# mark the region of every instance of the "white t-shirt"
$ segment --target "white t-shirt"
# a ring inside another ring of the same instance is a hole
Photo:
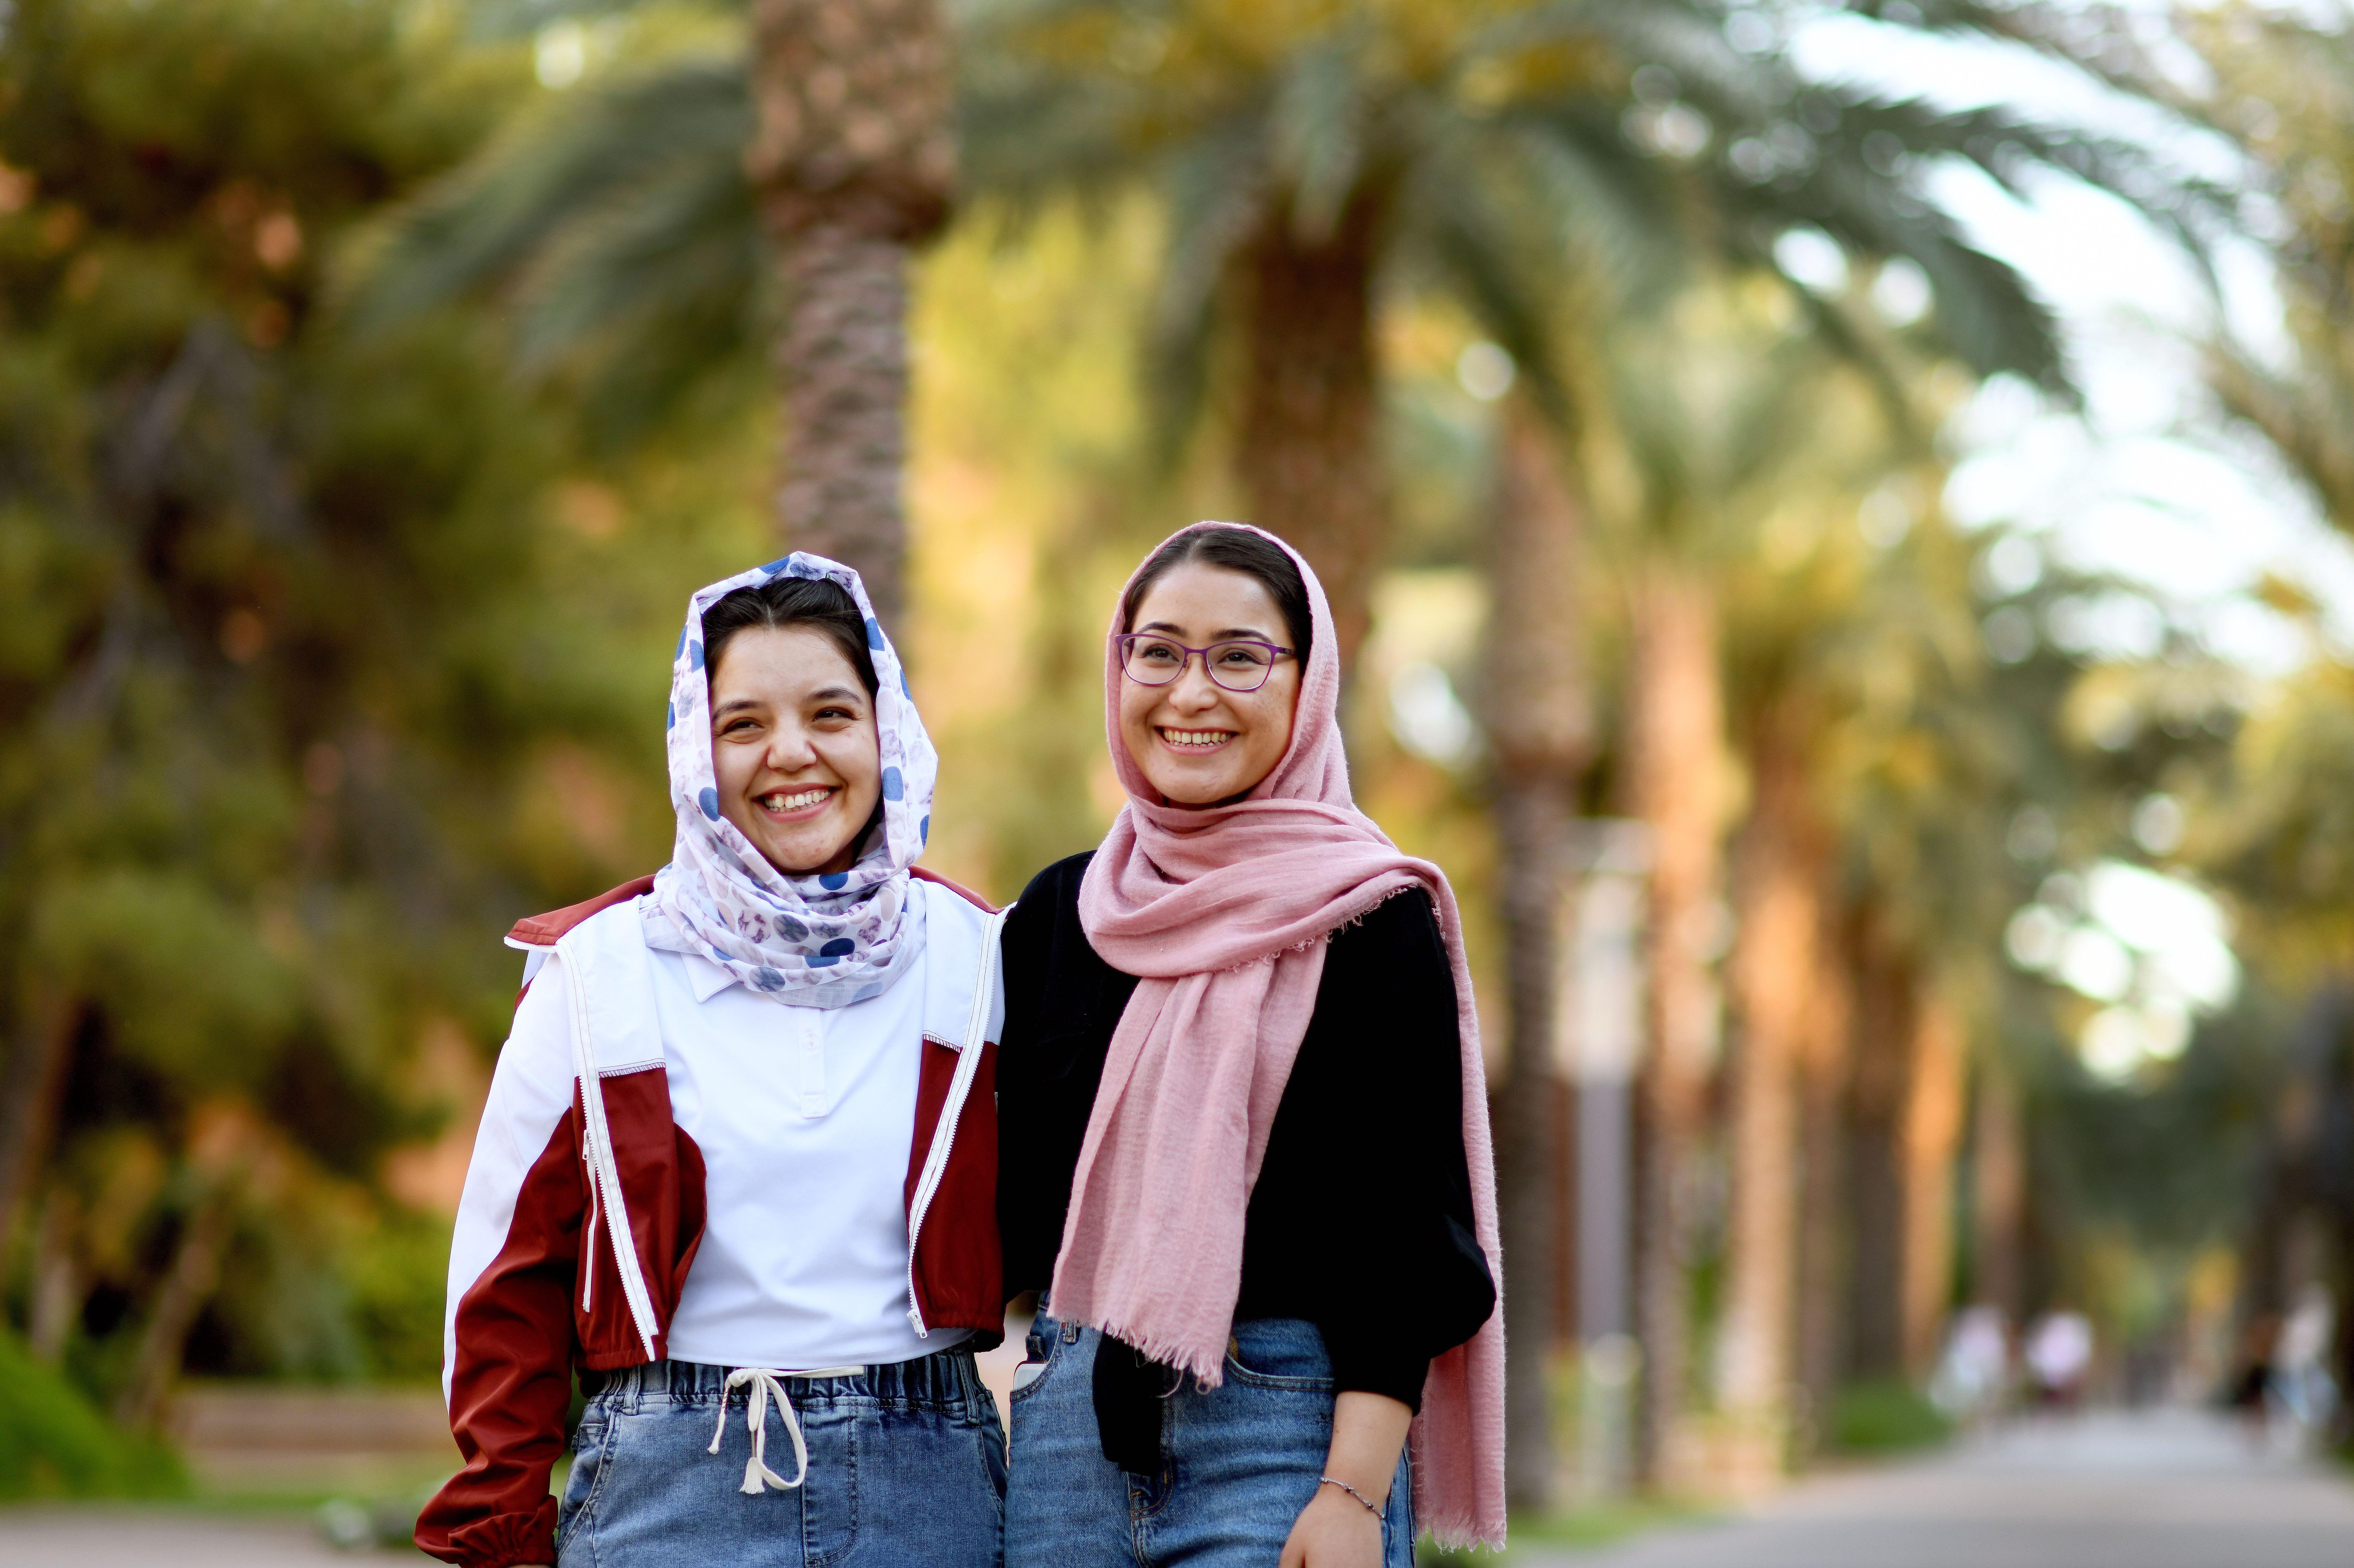
[[[927,952],[907,967],[884,994],[841,1009],[790,1007],[754,994],[709,960],[656,950],[650,956],[674,1123],[696,1142],[705,1165],[706,1226],[669,1329],[667,1355],[684,1362],[790,1369],[904,1361],[960,1344],[970,1331],[938,1329],[919,1339],[907,1317],[908,1256],[905,1195],[922,1054]],[[561,959],[551,958],[518,1007],[509,1049],[570,1051]]]

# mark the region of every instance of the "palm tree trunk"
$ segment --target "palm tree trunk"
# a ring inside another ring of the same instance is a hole
[[[862,572],[879,616],[896,620],[906,605],[907,528],[902,484],[908,368],[906,335],[909,265],[914,249],[945,223],[953,167],[947,38],[935,0],[755,0],[752,9],[752,86],[758,124],[746,159],[779,267],[783,316],[773,355],[785,416],[777,520],[788,544],[841,559]]]
[[[1918,1023],[1914,976],[1867,915],[1856,938],[1856,1011],[1847,1174],[1851,1225],[1849,1277],[1849,1321],[1842,1375],[1863,1379],[1894,1379],[1904,1372],[1904,1125],[1909,1060]]]
[[[1784,697],[1766,713],[1750,748],[1755,792],[1751,818],[1743,838],[1738,890],[1739,937],[1731,978],[1742,1029],[1730,1075],[1731,1202],[1720,1385],[1720,1399],[1762,1473],[1779,1468],[1786,1447],[1796,1343],[1801,1065],[1820,1048],[1812,1037],[1821,1023],[1812,984],[1820,969],[1829,842],[1809,796],[1803,711],[1795,698]]]
[[[200,1201],[184,1226],[169,1268],[152,1305],[133,1358],[131,1370],[118,1396],[114,1413],[121,1425],[141,1431],[159,1425],[173,1385],[177,1377],[188,1334],[217,1282],[222,1256],[232,1233],[242,1181],[227,1178],[216,1183]]]
[[[1903,1128],[1903,1231],[1901,1290],[1903,1365],[1909,1377],[1925,1380],[1933,1368],[1941,1341],[1952,1283],[1954,1175],[1964,1120],[1965,1056],[1961,1026],[1949,1002],[1932,993],[1921,1004],[1913,1035]]]
[[[1552,1506],[1556,1471],[1546,1370],[1560,1332],[1562,1116],[1566,1094],[1555,1060],[1565,841],[1573,794],[1588,744],[1577,567],[1585,510],[1560,473],[1555,437],[1517,399],[1505,412],[1489,565],[1491,607],[1483,715],[1495,763],[1500,899],[1505,928],[1511,1036],[1507,1076],[1494,1100],[1502,1245],[1511,1270],[1506,1296],[1508,1494],[1514,1509],[1542,1511]]]
[[[1801,1065],[1800,1212],[1797,1267],[1797,1378],[1808,1416],[1798,1436],[1809,1446],[1819,1441],[1844,1369],[1849,1279],[1846,1135],[1853,1012],[1850,975],[1835,935],[1835,919],[1828,909],[1818,937],[1818,961],[1812,973],[1813,1022]]]
[[[15,1224],[36,1186],[55,1128],[74,1036],[82,1020],[81,1005],[71,999],[52,997],[30,1006],[0,1074],[0,1260],[10,1256]]]
[[[1246,370],[1235,451],[1236,470],[1256,523],[1291,542],[1313,566],[1329,595],[1344,669],[1350,668],[1371,622],[1371,590],[1389,543],[1391,503],[1382,461],[1372,290],[1387,197],[1378,182],[1368,182],[1353,196],[1327,236],[1310,238],[1299,232],[1287,203],[1276,202],[1235,260],[1246,323]]]
[[[1636,1319],[1645,1371],[1637,1425],[1638,1469],[1652,1486],[1670,1481],[1671,1448],[1685,1405],[1688,1373],[1688,1270],[1691,1262],[1695,1155],[1704,1132],[1708,1078],[1717,1041],[1718,997],[1710,969],[1719,912],[1722,720],[1713,604],[1709,589],[1693,576],[1667,563],[1654,563],[1638,589],[1629,715],[1629,762],[1637,815],[1650,826],[1653,846],[1647,944],[1646,1053],[1638,1096]]]
[[[32,1359],[46,1365],[61,1361],[77,1315],[83,1303],[83,1291],[73,1243],[74,1205],[62,1191],[53,1185],[42,1207],[34,1239],[26,1341]]]
[[[1999,1065],[1988,1064],[1978,1075],[1974,1124],[1972,1271],[1976,1301],[1997,1308],[2007,1324],[2018,1324],[2021,1307],[2021,1259],[2025,1162],[2017,1086]]]

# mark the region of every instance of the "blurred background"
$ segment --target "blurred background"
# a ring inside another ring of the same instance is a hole
[[[1102,754],[1100,641],[1117,586],[1154,541],[1197,517],[1248,518],[1300,545],[1333,594],[1359,802],[1463,895],[1495,1101],[1511,1295],[1512,1494],[1532,1520],[1664,1498],[1754,1498],[1824,1458],[1919,1444],[2030,1408],[2232,1403],[2267,1441],[2341,1446],[2354,1344],[2354,35],[2338,5],[2094,5],[1924,0],[13,0],[0,36],[0,1494],[328,1499],[330,1530],[363,1541],[451,1466],[437,1387],[448,1226],[519,973],[506,926],[653,869],[671,842],[658,717],[685,594],[793,545],[848,557],[875,584],[944,759],[931,866],[1005,900],[1048,860],[1094,844],[1120,799]]]

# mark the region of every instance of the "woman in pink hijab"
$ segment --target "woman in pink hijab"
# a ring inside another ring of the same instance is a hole
[[[1106,652],[1110,757],[1129,799],[1099,850],[1051,865],[1033,881],[1005,926],[999,1203],[1010,1290],[1043,1298],[1013,1396],[1006,1557],[1021,1568],[1406,1568],[1419,1528],[1448,1545],[1503,1543],[1502,1352],[1492,1163],[1477,1034],[1454,898],[1437,867],[1402,853],[1352,802],[1336,712],[1341,671],[1323,590],[1297,552],[1260,529],[1206,523],[1173,535],[1141,565],[1120,596]]]

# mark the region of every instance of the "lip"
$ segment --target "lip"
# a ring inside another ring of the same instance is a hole
[[[799,789],[763,791],[753,799],[753,803],[766,820],[778,824],[792,824],[813,820],[824,814],[835,802],[841,792],[841,787],[825,787],[827,793],[815,802],[789,810],[775,810],[765,804],[766,797],[772,794],[795,794],[817,786],[805,786]]]
[[[1173,756],[1189,758],[1200,758],[1217,755],[1239,737],[1235,732],[1224,732],[1224,738],[1213,745],[1207,746],[1180,744],[1171,739],[1169,732],[1180,726],[1155,726],[1152,732],[1163,750]]]

